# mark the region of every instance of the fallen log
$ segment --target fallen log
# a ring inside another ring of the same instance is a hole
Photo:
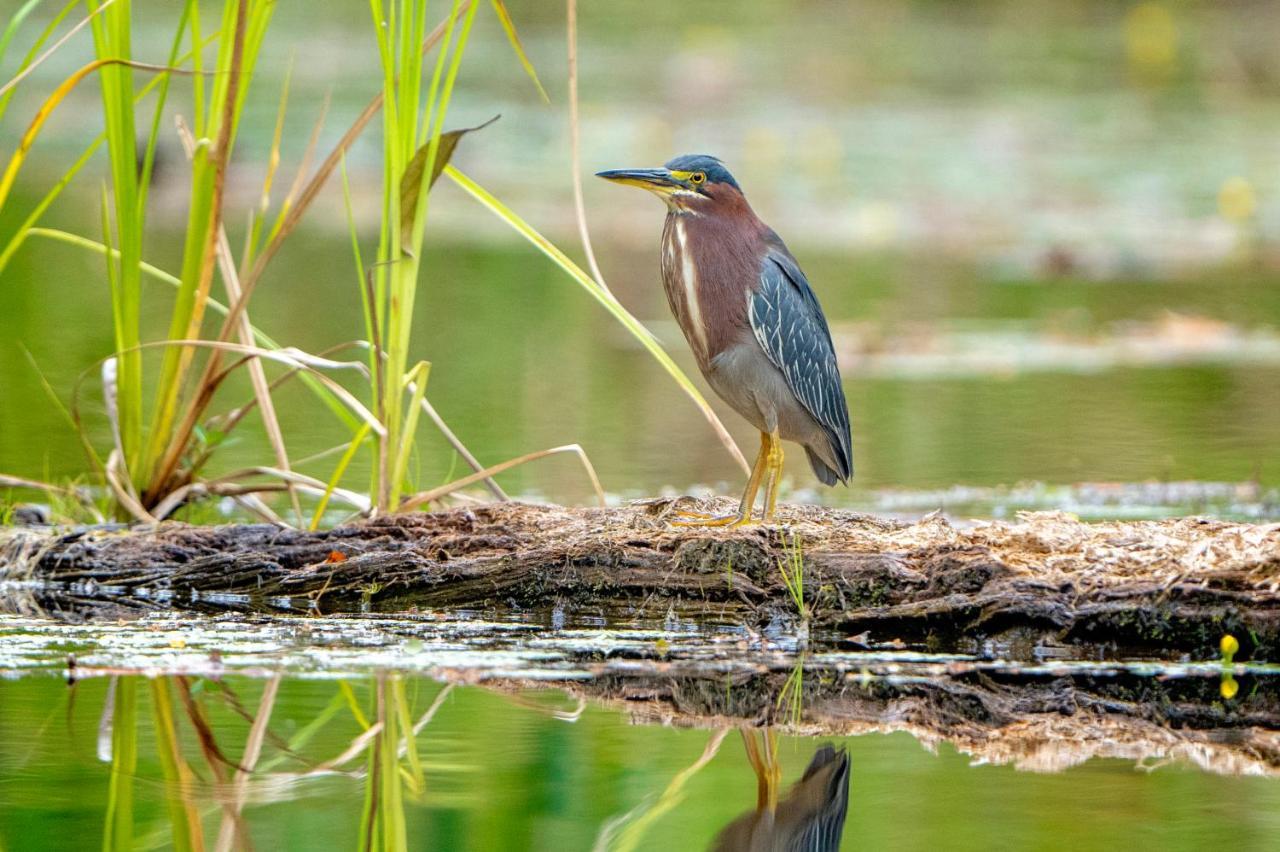
[[[1162,521],[1085,523],[1062,513],[1027,513],[1014,520],[954,525],[937,515],[912,523],[820,507],[782,506],[775,524],[726,529],[673,526],[674,514],[681,510],[728,511],[727,501],[649,500],[623,508],[579,509],[510,503],[380,518],[312,533],[265,525],[191,526],[179,523],[53,531],[18,528],[0,532],[0,608],[75,618],[164,609],[352,612],[414,608],[562,606],[645,617],[668,614],[762,625],[777,620],[800,621],[800,606],[781,569],[803,563],[803,603],[814,637],[857,643],[899,640],[940,648],[995,640],[1100,646],[1113,650],[1213,654],[1224,633],[1236,635],[1244,658],[1280,658],[1280,524],[1259,525],[1190,518]]]

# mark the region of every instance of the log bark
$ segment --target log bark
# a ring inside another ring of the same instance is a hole
[[[728,501],[685,501],[649,500],[623,508],[578,509],[510,503],[381,518],[312,533],[263,525],[98,527],[59,532],[20,528],[0,532],[0,608],[78,618],[161,609],[354,612],[369,609],[561,606],[644,617],[668,613],[762,625],[778,619],[798,620],[798,608],[778,566],[803,561],[803,598],[814,636],[853,645],[897,639],[946,647],[996,640],[1215,654],[1220,637],[1231,632],[1241,644],[1241,658],[1276,659],[1280,654],[1280,527],[1189,518],[1165,521],[1086,523],[1060,513],[1024,514],[1015,521],[954,525],[935,515],[914,523],[819,507],[782,507],[776,524],[727,529],[674,526],[677,510],[729,511]]]

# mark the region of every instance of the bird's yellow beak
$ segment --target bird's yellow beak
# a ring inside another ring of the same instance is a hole
[[[636,186],[649,190],[660,196],[666,197],[688,188],[689,173],[669,170],[665,168],[654,168],[652,169],[623,169],[598,172],[596,176],[621,184]]]

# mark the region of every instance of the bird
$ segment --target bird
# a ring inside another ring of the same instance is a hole
[[[659,168],[620,169],[597,172],[597,176],[615,183],[643,188],[662,198],[668,208],[661,239],[661,275],[669,305],[703,375],[713,390],[761,433],[761,444],[737,512],[726,516],[689,516],[682,524],[718,526],[750,524],[761,483],[764,487],[762,521],[773,520],[783,459],[783,439],[802,445],[816,477],[828,486],[848,482],[853,473],[849,414],[828,324],[812,286],[782,239],[756,215],[737,181],[719,158],[707,154],[680,155]]]
[[[777,762],[776,743],[771,731],[766,732],[762,749],[748,732],[742,731],[749,759],[756,774],[758,787],[756,808],[746,812],[725,826],[709,846],[713,852],[834,852],[838,850],[847,816],[850,773],[849,757],[844,749],[836,749],[828,744],[818,748],[800,780],[793,784],[785,798],[779,801],[777,794],[780,772]]]

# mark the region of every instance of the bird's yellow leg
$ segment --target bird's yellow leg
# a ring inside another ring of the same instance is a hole
[[[784,457],[782,442],[776,431],[768,436],[769,449],[766,463],[767,477],[766,482],[763,521],[767,523],[773,520]]]
[[[767,786],[767,806],[771,812],[776,809],[781,779],[781,767],[778,761],[778,744],[776,736],[772,728],[766,728],[764,733],[766,762],[766,767],[768,775]]]
[[[768,772],[756,741],[754,731],[750,731],[744,728],[740,730],[747,756],[757,780],[757,811],[763,811],[767,808],[769,799],[768,786]]]
[[[673,525],[682,526],[735,526],[750,523],[753,505],[768,464],[770,448],[773,440],[769,433],[761,432],[761,446],[745,489],[738,512],[732,515],[718,517],[686,512],[677,513],[682,520],[672,521]]]
[[[761,743],[757,744],[755,733],[744,728],[740,730],[749,761],[757,780],[757,811],[762,812],[776,809],[781,776],[780,766],[777,761],[777,740],[771,728],[765,728]]]

